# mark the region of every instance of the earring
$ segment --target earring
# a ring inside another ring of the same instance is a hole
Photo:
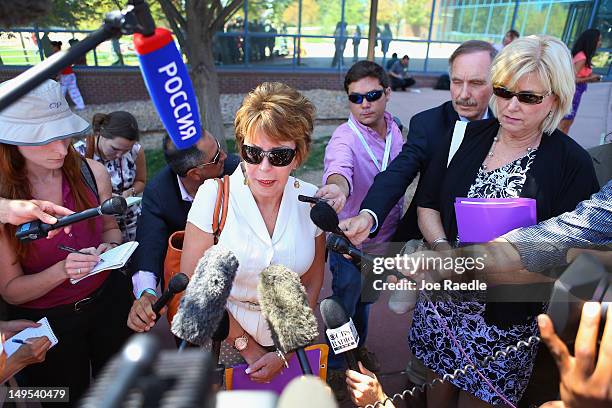
[[[248,178],[246,176],[245,174],[243,182],[246,187],[249,183]]]
[[[300,184],[298,179],[295,176],[295,168],[293,174],[294,180],[294,184],[293,184],[295,189],[299,189],[300,188]]]
[[[547,117],[549,120],[552,116],[552,110],[550,111],[549,112],[547,116]]]

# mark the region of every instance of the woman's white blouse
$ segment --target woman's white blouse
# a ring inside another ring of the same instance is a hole
[[[315,257],[315,238],[323,232],[313,224],[310,218],[310,205],[297,200],[299,194],[313,196],[317,189],[314,185],[301,181],[299,189],[294,187],[294,178],[290,177],[285,187],[272,237],[271,238],[249,187],[244,184],[244,176],[240,165],[230,177],[230,196],[227,219],[218,244],[234,253],[240,262],[228,301],[227,309],[242,327],[262,346],[269,346],[273,344],[269,328],[260,310],[257,289],[260,272],[271,264],[281,264],[302,276],[310,267]],[[218,187],[216,180],[208,179],[199,188],[188,216],[188,221],[206,233],[212,233],[212,220]]]

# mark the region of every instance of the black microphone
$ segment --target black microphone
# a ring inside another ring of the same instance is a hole
[[[69,215],[59,218],[55,224],[48,224],[37,220],[20,225],[17,230],[16,237],[21,240],[26,242],[46,237],[50,231],[57,229],[94,217],[101,215],[120,215],[124,214],[127,208],[127,203],[124,197],[115,196],[103,202],[100,206]]]
[[[320,310],[322,318],[327,329],[326,333],[333,350],[336,355],[343,354],[349,369],[360,372],[357,362],[357,356],[354,350],[358,347],[359,337],[352,321],[347,315],[339,298],[332,296],[321,301],[320,306]]]
[[[219,360],[221,342],[227,338],[229,334],[229,315],[226,309],[225,311],[224,309],[222,317],[215,331],[212,336],[212,344],[211,351],[214,358],[214,362],[218,364]]]
[[[326,232],[334,233],[346,238],[345,234],[339,227],[339,219],[335,210],[325,201],[319,201],[310,209],[310,217],[314,224],[322,230]]]
[[[130,389],[132,388],[141,376],[150,371],[153,364],[159,352],[160,348],[159,342],[155,336],[141,334],[137,334],[132,337],[114,363],[116,368],[113,371],[115,376],[105,388],[102,392],[97,393],[97,398],[86,398],[81,403],[81,407],[113,408],[120,407]]]
[[[226,305],[239,264],[234,254],[230,251],[217,244],[208,249],[197,265],[192,276],[189,284],[182,298],[177,312],[172,322],[171,331],[178,337],[188,342],[202,347],[211,339],[224,315]]]
[[[169,282],[167,290],[163,293],[161,297],[153,304],[152,308],[156,315],[159,320],[161,309],[177,294],[183,292],[186,288],[189,282],[189,278],[183,273],[179,273],[174,275]]]
[[[214,369],[214,378],[216,384],[222,385],[225,377],[225,365],[219,363],[220,359],[220,353],[221,343],[229,336],[229,313],[224,309],[222,317],[215,331],[212,336],[211,352],[213,357]]]
[[[258,287],[261,311],[268,322],[274,344],[280,351],[286,354],[295,351],[303,374],[313,374],[304,349],[316,339],[318,335],[317,321],[308,304],[305,290],[296,273],[281,265],[270,265],[261,272]]]
[[[334,234],[330,234],[327,239],[326,244],[327,248],[331,250],[340,254],[347,255],[356,258],[361,261],[362,260],[372,263],[374,262],[374,258],[371,255],[367,254],[353,246],[347,238],[339,236]]]

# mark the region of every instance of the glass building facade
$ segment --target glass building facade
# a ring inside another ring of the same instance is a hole
[[[594,59],[595,71],[606,75],[610,74],[612,45],[612,0],[378,0],[375,54],[376,61],[386,65],[392,54],[410,55],[410,71],[438,73],[446,71],[448,57],[461,42],[470,39],[479,39],[500,44],[506,31],[512,28],[522,35],[547,34],[560,38],[571,47],[578,35],[587,28],[598,28],[602,33],[602,45]],[[365,58],[367,53],[370,13],[370,0],[246,0],[244,5],[215,36],[214,57],[219,69],[240,70],[318,70],[329,71],[347,69],[354,61]],[[44,37],[65,41],[86,36],[87,32],[70,30],[42,30],[24,29],[2,34],[0,38],[0,56],[4,65],[33,65],[50,52]],[[87,64],[97,66],[137,65],[137,61],[129,36],[117,41],[104,43],[87,56]]]

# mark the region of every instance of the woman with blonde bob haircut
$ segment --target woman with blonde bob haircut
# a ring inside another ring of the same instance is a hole
[[[260,271],[272,264],[282,264],[297,274],[305,288],[311,308],[315,307],[323,280],[325,245],[325,235],[309,220],[310,206],[297,200],[298,194],[313,196],[318,188],[289,175],[306,159],[309,151],[315,112],[313,104],[297,91],[282,83],[263,83],[245,97],[235,119],[236,140],[242,160],[241,164],[230,177],[229,207],[226,222],[218,243],[236,254],[239,264],[227,304],[230,320],[230,332],[222,351],[222,359],[226,365],[246,361],[249,365],[246,371],[254,382],[268,382],[278,374],[289,358],[274,348],[269,328],[261,312],[257,295],[257,287]],[[213,245],[212,220],[218,185],[215,180],[207,180],[199,189],[188,217],[181,261],[181,272],[191,275],[201,255]]]
[[[463,140],[449,163],[448,158],[452,135],[448,134],[446,148],[441,148],[424,176],[426,189],[418,199],[418,222],[424,238],[437,249],[449,248],[461,241],[456,222],[454,204],[456,197],[488,199],[524,197],[536,200],[538,223],[571,210],[599,189],[590,157],[584,149],[556,128],[562,118],[570,109],[574,90],[573,71],[569,51],[561,41],[547,36],[531,36],[515,40],[502,50],[493,61],[491,75],[494,93],[491,104],[496,117],[467,124]],[[421,298],[416,306],[409,338],[412,351],[431,371],[431,378],[454,372],[470,362],[479,362],[537,334],[536,316],[544,311],[542,303],[498,303],[488,292],[446,293],[448,301],[432,304]],[[513,406],[520,400],[530,378],[538,345],[531,345],[485,365],[438,386],[427,397],[429,407],[449,406],[450,401],[456,401],[458,407],[487,407],[493,405]],[[445,332],[443,324],[430,324],[438,312],[456,338],[457,343]]]
[[[491,84],[495,85],[504,84],[510,89],[516,87],[518,80],[527,75],[535,75],[541,83],[544,89],[548,90],[555,99],[551,112],[541,123],[540,131],[547,134],[552,134],[563,118],[572,109],[572,100],[575,90],[573,67],[571,60],[571,55],[566,45],[556,38],[545,36],[529,36],[523,38],[509,50],[499,54],[492,64],[491,73]],[[491,98],[491,108],[497,118],[498,96],[494,93]]]

